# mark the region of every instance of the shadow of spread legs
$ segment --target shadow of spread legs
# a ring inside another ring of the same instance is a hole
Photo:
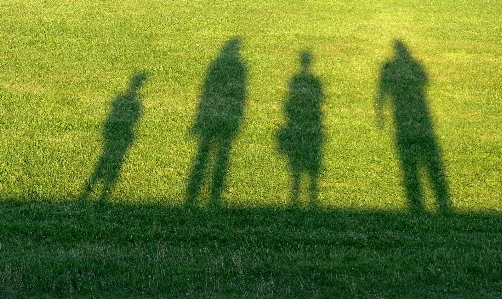
[[[186,193],[186,205],[190,206],[195,204],[203,183],[205,173],[212,156],[215,161],[213,177],[212,176],[211,204],[215,206],[220,205],[222,195],[229,166],[231,147],[234,139],[237,134],[244,115],[246,72],[246,67],[240,55],[240,38],[233,38],[224,45],[217,58],[213,61],[208,70],[204,84],[198,109],[192,132],[199,140],[199,148],[192,165],[191,173],[188,179]]]
[[[434,189],[440,212],[448,213],[450,209],[448,190],[444,169],[442,164],[441,151],[434,130],[426,98],[425,88],[428,82],[428,75],[420,63],[413,58],[402,41],[394,41],[395,58],[384,64],[381,73],[379,93],[375,106],[378,121],[383,121],[383,107],[387,99],[391,99],[394,116],[394,122],[396,133],[396,145],[403,172],[403,182],[406,189],[406,195],[413,211],[424,211],[423,194],[420,179],[420,169],[424,169]]]
[[[134,140],[134,128],[141,115],[141,105],[138,94],[141,87],[146,78],[146,73],[139,73],[132,77],[128,90],[114,99],[111,105],[111,110],[105,122],[103,131],[104,145],[101,156],[97,164],[80,197],[81,200],[87,200],[98,182],[102,182],[103,188],[99,197],[100,201],[105,201],[109,196],[118,179],[127,152]]]

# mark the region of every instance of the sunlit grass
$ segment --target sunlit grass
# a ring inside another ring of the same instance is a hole
[[[501,78],[500,61],[501,47],[495,38],[500,32],[500,22],[493,14],[500,6],[488,7],[483,4],[459,6],[452,12],[450,4],[320,3],[310,4],[254,1],[244,4],[224,2],[167,3],[116,1],[112,3],[89,2],[77,4],[35,2],[29,7],[17,0],[2,5],[2,66],[1,77],[4,171],[1,193],[20,198],[33,193],[45,196],[73,197],[78,194],[98,158],[101,146],[100,130],[112,99],[126,88],[129,78],[136,72],[145,70],[151,74],[148,84],[142,89],[144,112],[137,129],[137,137],[112,196],[116,201],[181,199],[196,143],[189,133],[207,67],[225,42],[234,35],[243,39],[242,55],[248,66],[246,117],[239,136],[233,147],[226,198],[229,205],[283,205],[288,203],[290,178],[284,158],[278,154],[275,137],[283,118],[283,107],[288,81],[298,69],[297,56],[302,49],[309,49],[314,55],[313,72],[321,78],[326,94],[324,110],[327,141],[325,145],[325,168],[322,174],[320,195],[321,205],[389,210],[401,209],[407,204],[400,186],[400,169],[396,161],[391,125],[382,133],[375,129],[373,108],[380,65],[392,55],[392,41],[398,37],[408,43],[413,55],[423,63],[430,75],[429,100],[439,141],[442,145],[454,206],[461,210],[499,210],[500,182],[495,180],[500,162],[500,86]]]

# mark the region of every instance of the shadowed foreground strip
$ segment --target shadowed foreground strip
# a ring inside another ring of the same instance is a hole
[[[409,213],[373,212],[319,209],[314,211],[260,208],[221,209],[215,214],[213,209],[182,208],[157,205],[123,205],[4,200],[0,202],[0,221],[0,298],[33,296],[95,298],[180,297],[301,298],[363,297],[410,298],[438,297],[445,298],[500,297],[502,286],[502,215],[477,214],[465,215],[417,215]]]

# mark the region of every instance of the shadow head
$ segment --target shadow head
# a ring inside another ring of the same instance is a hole
[[[141,72],[136,74],[131,78],[130,85],[130,90],[133,91],[137,91],[144,83],[147,79],[148,75],[146,72]]]
[[[224,55],[233,56],[238,56],[240,51],[241,45],[242,42],[240,37],[233,37],[224,45],[222,51],[220,52]]]
[[[302,69],[309,69],[312,62],[313,57],[310,51],[302,51],[300,54],[300,60]]]
[[[399,59],[410,59],[411,57],[411,55],[408,49],[408,48],[403,41],[399,40],[397,40],[394,42],[394,46],[395,56]]]

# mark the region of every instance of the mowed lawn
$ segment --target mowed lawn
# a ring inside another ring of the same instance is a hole
[[[0,298],[143,297],[352,298],[501,298],[502,292],[502,5],[496,1],[262,1],[33,1],[3,0],[0,6]],[[404,145],[401,137],[415,134],[406,121],[419,114],[427,127],[426,147]],[[318,106],[292,110],[295,98],[305,98],[294,77],[308,87],[319,86]],[[280,136],[283,129],[292,127],[296,124],[317,124],[315,134],[306,129],[286,148]],[[398,98],[414,99],[424,105],[406,113],[399,109]],[[295,198],[293,168],[297,160],[305,166]],[[240,100],[229,105],[213,100],[229,96]],[[439,213],[443,202],[448,202],[449,213]],[[297,153],[306,149],[320,159]],[[210,127],[216,121],[228,121],[219,127]],[[310,186],[309,173],[318,184]],[[206,151],[204,141],[215,148]],[[322,136],[316,144],[311,136]],[[423,163],[414,170],[415,160]]]

